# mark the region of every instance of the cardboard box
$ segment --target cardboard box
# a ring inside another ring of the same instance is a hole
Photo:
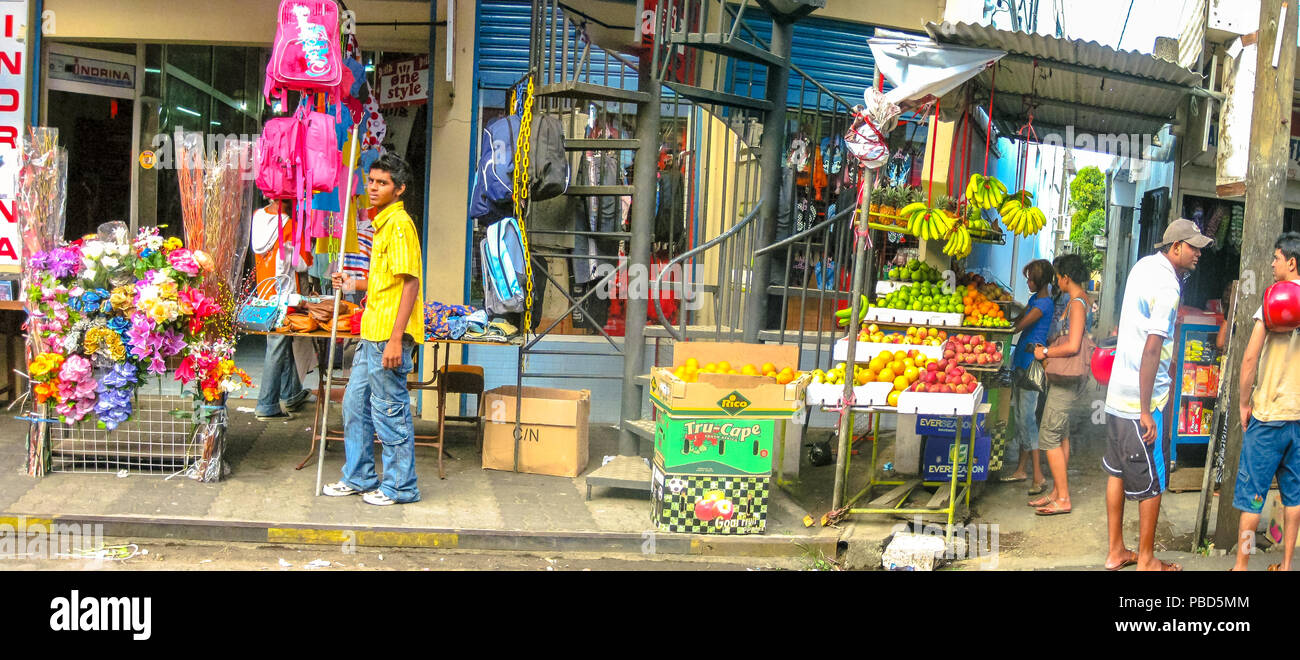
[[[588,460],[588,424],[590,409],[590,390],[575,391],[524,386],[520,421],[522,425],[519,466],[521,472],[575,478],[585,470]],[[484,428],[483,451],[483,468],[514,471],[514,434],[516,414],[516,387],[504,386],[485,393],[484,408],[489,413]]]
[[[770,377],[700,373],[697,382],[688,383],[676,377],[672,368],[657,368],[653,369],[650,396],[654,405],[661,410],[678,417],[744,418],[749,419],[787,419],[803,412],[806,387],[812,377],[806,373],[790,383],[778,384]],[[798,345],[751,344],[736,342],[708,342],[693,341],[675,343],[673,368],[683,365],[691,357],[703,364],[726,361],[735,366],[750,364],[757,366],[770,362],[780,368],[797,366],[799,354]]]
[[[984,399],[984,387],[978,384],[973,392],[965,394],[949,394],[926,392],[903,391],[899,396],[897,409],[899,413],[916,414],[947,415],[969,416]]]
[[[960,420],[963,433],[969,434],[973,420],[977,423],[977,434],[986,434],[986,415],[979,414],[973,417],[968,416],[960,417],[929,415],[915,415],[915,421],[916,433],[920,435],[936,436],[953,438]]]
[[[1204,432],[1201,427],[1201,419],[1202,403],[1198,401],[1191,401],[1188,405],[1188,421],[1187,423],[1189,435],[1198,435]]]
[[[853,387],[855,405],[861,406],[886,405],[888,396],[893,388],[893,383],[873,382]],[[806,402],[810,405],[838,406],[842,403],[843,393],[843,385],[824,383],[810,383],[806,390]]]
[[[765,533],[772,479],[768,476],[706,475],[681,474],[665,471],[656,461],[652,470],[652,520],[660,531],[681,533],[734,535]]]
[[[676,418],[661,410],[655,422],[654,461],[668,472],[687,474],[767,476],[772,471],[775,435],[778,421],[769,419]]]
[[[951,455],[954,442],[954,437],[926,436],[924,440],[921,477],[926,481],[949,481],[951,477]],[[973,469],[972,481],[982,481],[987,478],[989,459],[991,451],[991,437],[986,433],[977,433],[974,444],[975,455]],[[970,442],[968,436],[962,439],[957,460],[958,481],[965,481]]]

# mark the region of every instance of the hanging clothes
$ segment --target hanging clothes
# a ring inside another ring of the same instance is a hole
[[[574,230],[588,232],[616,232],[621,228],[623,213],[622,197],[605,195],[581,198],[574,214]],[[618,156],[614,151],[590,151],[585,153],[579,169],[576,185],[623,185]],[[599,255],[610,256],[614,252],[600,249],[600,243],[610,243],[610,239],[578,235],[575,241],[575,254],[590,257]],[[596,270],[601,260],[590,258],[575,259],[574,276],[576,281],[581,284],[588,282],[596,275]],[[617,239],[612,239],[613,244],[617,247]]]

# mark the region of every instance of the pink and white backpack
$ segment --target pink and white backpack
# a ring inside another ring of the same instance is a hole
[[[282,0],[279,10],[278,23],[273,52],[267,67],[264,85],[264,95],[268,104],[278,97],[282,107],[287,107],[286,92],[290,90],[327,93],[334,102],[340,100],[343,77],[339,10],[335,0]]]

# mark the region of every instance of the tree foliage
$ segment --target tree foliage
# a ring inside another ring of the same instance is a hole
[[[1070,184],[1070,198],[1071,220],[1070,241],[1091,270],[1101,270],[1104,259],[1104,252],[1097,250],[1093,243],[1093,237],[1105,233],[1105,176],[1095,165],[1081,169]]]

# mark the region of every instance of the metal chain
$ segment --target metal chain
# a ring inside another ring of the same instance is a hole
[[[514,158],[515,165],[512,198],[515,215],[519,227],[525,270],[525,286],[526,296],[522,331],[526,336],[531,328],[531,317],[533,304],[532,265],[524,215],[527,208],[529,185],[531,127],[534,98],[534,83],[531,75],[528,81]]]

